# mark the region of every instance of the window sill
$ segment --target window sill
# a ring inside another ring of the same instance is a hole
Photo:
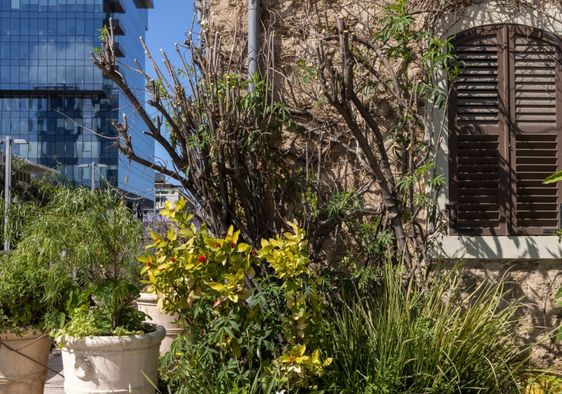
[[[441,248],[435,252],[436,257],[448,259],[488,259],[492,260],[517,259],[562,259],[562,243],[558,236],[446,236],[441,239]]]

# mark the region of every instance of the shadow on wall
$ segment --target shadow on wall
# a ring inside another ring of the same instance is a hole
[[[476,236],[472,237],[464,236],[459,238],[462,249],[458,250],[456,257],[461,259],[468,256],[475,258],[496,259],[504,259],[506,255],[512,258],[531,259],[562,260],[562,255],[560,249],[562,245],[557,238],[553,241],[553,237],[514,236],[502,237],[480,237]]]
[[[506,277],[506,289],[509,293],[505,301],[508,303],[521,302],[524,306],[520,309],[518,326],[514,334],[525,343],[533,345],[531,356],[531,361],[541,367],[551,367],[562,368],[562,343],[555,342],[555,330],[562,323],[562,307],[555,301],[555,294],[562,286],[562,260],[542,260],[510,261],[490,260],[486,261],[478,260],[464,261],[462,267],[462,277],[465,288],[469,289],[481,283],[483,279],[496,280],[502,277]],[[450,269],[458,265],[458,260],[448,260],[441,262],[440,269]]]
[[[528,5],[521,3],[519,7],[513,5],[497,4],[497,2],[490,2],[483,4],[478,4],[464,8],[460,8],[446,15],[436,27],[436,33],[450,35],[478,26],[493,24],[514,23],[521,24],[537,28],[558,34],[562,23],[562,19],[557,19],[561,8],[557,6],[551,6],[551,8],[541,9],[541,1],[535,1],[536,4],[532,4]]]
[[[432,238],[433,246],[432,252],[436,259],[461,261],[468,260],[521,260],[562,261],[562,242],[558,236],[494,236],[450,235],[443,234],[448,230],[444,229],[443,233],[438,234]],[[443,226],[449,226],[445,222]]]

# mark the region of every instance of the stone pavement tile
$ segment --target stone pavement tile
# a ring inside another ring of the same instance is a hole
[[[44,394],[64,394],[64,378],[61,376],[50,370],[48,372],[47,380],[44,391]],[[49,360],[49,368],[58,372],[62,374],[63,368],[61,355],[60,350],[56,349],[51,353]]]

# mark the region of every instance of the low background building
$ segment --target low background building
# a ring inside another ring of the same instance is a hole
[[[164,208],[166,202],[174,203],[178,201],[182,197],[186,198],[187,196],[182,186],[176,184],[168,183],[165,176],[161,174],[156,174],[155,181],[155,201],[154,210],[156,211],[160,210]]]

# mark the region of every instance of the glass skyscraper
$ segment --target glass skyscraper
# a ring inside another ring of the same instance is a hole
[[[143,134],[144,126],[125,97],[92,63],[91,52],[100,45],[100,30],[113,18],[121,72],[125,73],[132,88],[143,100],[144,96],[144,81],[141,75],[127,68],[136,59],[143,67],[145,56],[138,38],[144,36],[148,26],[148,9],[153,7],[152,0],[0,0],[0,136],[6,135],[27,140],[28,144],[14,146],[14,154],[58,170],[63,178],[78,184],[91,185],[91,169],[85,166],[93,162],[104,165],[97,168],[96,183],[104,178],[125,192],[132,199],[150,205],[154,200],[154,172],[129,160],[117,151],[115,138],[117,134],[112,122],[120,119],[123,113],[128,115],[134,149],[140,156],[154,160],[154,142]]]

